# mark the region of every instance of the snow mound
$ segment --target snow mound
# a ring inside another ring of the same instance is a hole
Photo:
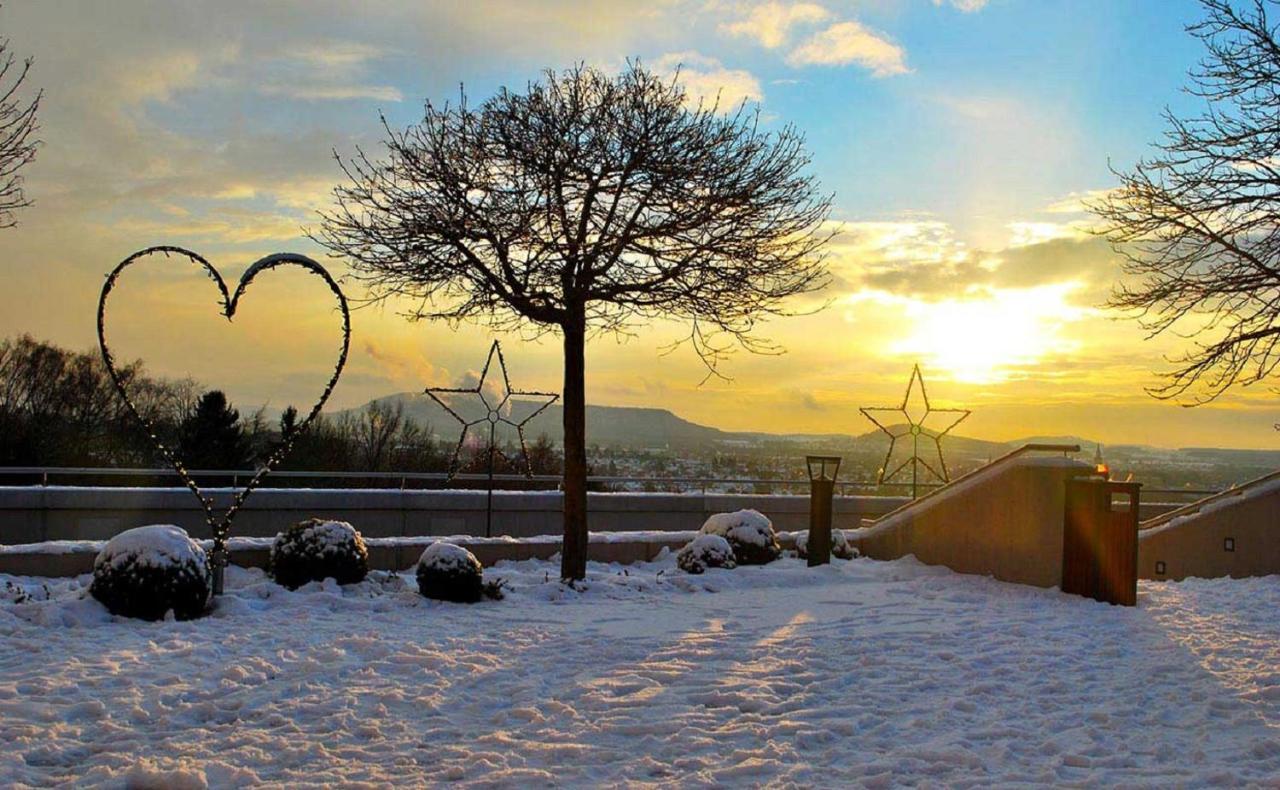
[[[837,558],[847,560],[856,558],[861,556],[860,551],[849,542],[844,530],[833,528],[831,538],[831,554]],[[807,559],[808,555],[807,546],[809,534],[809,530],[805,530],[794,533],[795,547],[799,558]]]
[[[276,536],[271,548],[270,561],[270,573],[278,583],[290,589],[295,589],[309,582],[333,578],[340,584],[351,584],[363,580],[368,572],[368,550],[359,532],[348,522],[312,518],[298,523]]]
[[[209,784],[203,771],[197,768],[192,769],[182,767],[170,769],[161,768],[153,761],[144,759],[130,769],[124,777],[124,789],[129,790],[208,790]]]
[[[690,574],[701,574],[708,568],[724,568],[731,569],[737,566],[732,548],[726,539],[718,535],[701,534],[677,553],[677,567]]]
[[[427,598],[462,603],[473,603],[479,601],[484,595],[483,568],[476,556],[461,546],[441,541],[434,543],[424,551],[417,565],[416,574],[420,593]]]
[[[191,619],[203,613],[208,603],[211,587],[209,562],[204,549],[181,528],[171,525],[152,525],[127,530],[111,539],[95,559],[91,594],[114,614],[149,620],[160,620],[171,611],[176,619]]]
[[[771,522],[762,514],[750,508],[730,513],[715,514],[709,517],[701,529],[702,534],[715,535],[726,538],[732,549],[738,565],[760,565],[770,563],[781,555],[781,549]]]

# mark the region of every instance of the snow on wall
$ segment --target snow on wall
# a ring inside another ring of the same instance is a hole
[[[1139,535],[1140,541],[1159,534],[1195,524],[1203,516],[1223,511],[1243,503],[1266,497],[1280,495],[1280,477],[1246,489],[1236,495],[1226,496],[1206,504],[1195,511],[1172,519],[1158,526],[1140,530]],[[1276,518],[1280,522],[1280,515]]]

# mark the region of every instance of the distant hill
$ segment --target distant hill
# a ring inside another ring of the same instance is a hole
[[[586,412],[588,442],[597,445],[622,445],[634,448],[675,448],[742,443],[760,444],[770,442],[817,447],[842,447],[857,451],[884,453],[888,445],[889,438],[877,429],[861,434],[785,434],[726,431],[685,420],[667,409],[587,405]],[[457,420],[429,398],[416,393],[400,393],[375,400],[381,403],[404,403],[405,414],[421,425],[429,425],[437,437],[448,438],[456,436],[460,426]],[[946,441],[949,453],[974,456],[998,456],[1014,445],[949,434]],[[525,427],[526,438],[532,440],[544,433],[557,444],[562,440],[562,407],[557,402],[538,414]],[[476,398],[460,397],[450,401],[450,406],[468,421],[483,420],[486,415],[483,407]],[[536,408],[530,401],[513,401],[509,419],[518,423]],[[515,440],[515,431],[500,423],[498,434],[501,440]],[[486,429],[484,423],[472,430]],[[362,411],[366,405],[350,411]]]
[[[594,445],[617,445],[632,448],[675,449],[740,444],[766,445],[777,442],[780,452],[795,452],[807,449],[836,448],[853,453],[884,454],[890,439],[877,429],[858,434],[822,433],[800,433],[784,434],[755,431],[727,431],[689,421],[664,408],[587,405],[587,441]],[[1117,455],[1176,455],[1186,462],[1220,464],[1259,469],[1280,468],[1280,450],[1244,450],[1221,448],[1159,448],[1141,445],[1119,444],[1102,446],[1105,458]],[[1079,445],[1082,453],[1092,456],[1097,440],[1076,436],[1030,436],[1006,442],[990,441],[950,433],[944,441],[949,458],[983,460],[996,457],[1027,443]],[[460,429],[456,420],[432,400],[418,393],[400,393],[380,398],[376,402],[403,402],[406,414],[444,440],[452,440]],[[556,444],[562,440],[562,408],[557,402],[533,418],[525,427],[526,439],[533,440],[544,433]],[[450,403],[466,420],[483,420],[486,414],[476,398],[460,397]],[[536,408],[530,401],[513,401],[509,418],[518,423]],[[498,434],[501,441],[515,440],[515,431],[500,424]],[[347,411],[362,411],[368,404]],[[472,430],[485,429],[482,423]],[[902,426],[890,426],[896,431]]]
[[[686,421],[666,409],[587,405],[586,412],[588,441],[594,444],[660,448],[699,445],[729,441],[740,435]],[[401,393],[377,399],[377,402],[404,403],[406,414],[420,424],[429,425],[434,433],[442,437],[456,436],[460,426],[456,419],[428,397],[414,393]],[[525,427],[526,438],[531,440],[543,434],[558,444],[562,439],[562,408],[557,402],[536,416]],[[461,397],[450,400],[451,407],[466,420],[482,420],[486,415],[483,407],[476,398]],[[536,403],[513,400],[509,419],[518,423],[535,410]],[[514,439],[516,433],[507,426],[499,424],[499,437],[505,440]],[[352,411],[364,410],[364,405]]]
[[[1237,465],[1262,469],[1271,469],[1280,468],[1280,450],[1231,449],[1217,448],[1181,448],[1177,451],[1188,458],[1210,462],[1229,463]]]

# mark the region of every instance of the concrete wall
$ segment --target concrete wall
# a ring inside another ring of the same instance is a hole
[[[890,516],[861,534],[855,540],[863,554],[883,560],[913,554],[924,563],[942,565],[963,573],[989,575],[1001,580],[1045,587],[1060,586],[1062,573],[1065,484],[1069,478],[1088,473],[1092,466],[1064,457],[1019,457],[956,484],[953,489],[904,512]]]
[[[472,491],[333,490],[263,489],[255,492],[233,522],[233,535],[271,537],[292,522],[315,516],[349,520],[367,537],[485,534],[485,492]],[[178,524],[195,537],[209,537],[202,511],[189,491],[179,488],[0,488],[0,545],[60,540],[103,540],[133,526],[160,523]],[[752,507],[766,514],[779,530],[808,529],[808,496],[763,495],[594,493],[589,495],[590,529],[599,532],[697,530],[710,514]],[[518,537],[561,534],[561,496],[556,492],[494,492],[494,534]],[[834,504],[836,527],[858,527],[862,519],[878,517],[907,501],[900,497],[837,497]],[[226,490],[212,492],[221,506],[231,498]]]
[[[22,576],[58,577],[90,573],[101,543],[85,543],[73,547],[41,545],[0,548],[0,573]],[[694,533],[682,532],[668,536],[649,534],[620,539],[616,536],[593,535],[588,547],[589,560],[598,562],[628,564],[654,560],[664,548],[676,551],[692,539]],[[548,559],[560,551],[560,541],[552,539],[505,541],[476,538],[451,540],[469,549],[487,567],[504,560]],[[414,567],[426,546],[432,542],[432,538],[414,538],[406,540],[369,540],[368,545],[370,569],[399,571]],[[267,567],[270,550],[264,542],[232,538],[229,546],[231,563],[243,567]],[[780,540],[786,548],[794,547],[790,535],[782,535]]]
[[[1217,507],[1139,533],[1138,566],[1139,577],[1146,579],[1177,580],[1189,577],[1211,578],[1228,576],[1239,577],[1280,574],[1280,486],[1273,486],[1252,496],[1244,495],[1238,499],[1222,501]],[[1164,562],[1164,574],[1157,573],[1157,562]],[[1232,551],[1226,549],[1227,538],[1233,541]]]

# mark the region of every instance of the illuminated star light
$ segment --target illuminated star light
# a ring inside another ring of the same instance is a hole
[[[448,480],[452,480],[458,472],[458,460],[470,429],[480,423],[489,423],[488,452],[504,458],[510,463],[515,464],[496,444],[496,429],[499,424],[504,424],[516,429],[524,462],[525,477],[532,478],[532,468],[527,449],[524,433],[524,426],[558,400],[559,395],[554,393],[516,390],[511,387],[505,362],[499,342],[494,340],[478,381],[473,388],[428,388],[423,391],[458,421],[462,428],[449,465]],[[437,394],[460,395],[475,395],[486,409],[486,415],[477,419],[468,421],[441,398]],[[518,423],[502,414],[515,395],[525,399],[546,399],[539,406]],[[496,355],[502,378],[502,391],[500,400],[492,405],[482,391]]]
[[[923,377],[918,364],[914,366],[902,404],[896,407],[862,407],[859,411],[892,439],[877,480],[880,485],[892,479],[908,465],[912,465],[914,486],[916,465],[922,466],[943,483],[949,482],[949,474],[942,452],[941,439],[972,413],[966,409],[935,409],[930,405]],[[912,441],[912,455],[891,470],[889,466],[898,440],[910,436]],[[906,420],[907,428],[896,433],[883,422],[875,417],[872,413],[888,413],[902,416]],[[919,441],[922,437],[932,441],[936,456],[936,467],[920,455]],[[939,428],[929,424],[933,415],[947,415],[939,420],[933,421]],[[923,402],[923,412],[918,408]]]

